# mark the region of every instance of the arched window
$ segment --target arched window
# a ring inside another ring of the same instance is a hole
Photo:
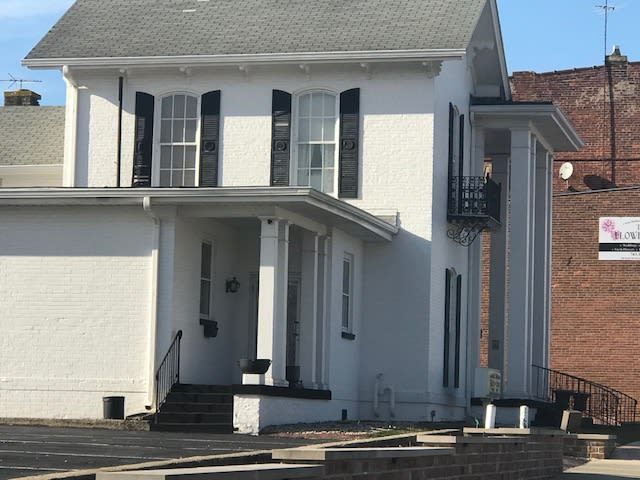
[[[334,193],[336,180],[337,147],[336,143],[337,133],[337,95],[326,91],[307,91],[297,96],[295,106],[295,133],[294,152],[292,164],[292,176],[294,184],[300,186],[309,186],[326,193]]]
[[[198,101],[197,97],[184,94],[174,94],[162,98],[161,109],[159,186],[164,187],[191,187],[196,186],[197,131],[198,127]]]

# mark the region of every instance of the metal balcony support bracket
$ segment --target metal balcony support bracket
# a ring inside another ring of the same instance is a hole
[[[500,208],[501,186],[488,177],[478,177],[467,176],[463,177],[451,177],[449,184],[448,211],[448,220],[450,224],[447,234],[449,238],[464,246],[470,246],[482,232],[500,224]]]

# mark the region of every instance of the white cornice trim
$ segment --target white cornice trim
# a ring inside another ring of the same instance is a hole
[[[524,122],[523,125],[530,122],[535,124],[537,119],[551,119],[557,128],[576,151],[583,147],[584,143],[574,127],[561,110],[553,104],[544,104],[511,103],[507,104],[483,105],[474,105],[469,109],[474,117],[474,122],[479,125],[491,125],[491,119],[498,119],[503,126],[511,124],[515,125],[519,122]],[[479,121],[480,116],[485,118]]]
[[[22,60],[22,65],[33,69],[42,68],[60,68],[65,65],[69,67],[118,67],[122,68],[130,66],[142,67],[175,66],[226,66],[272,64],[319,63],[382,62],[396,62],[442,60],[454,60],[462,58],[465,54],[465,49],[417,49],[413,50],[356,51],[344,52],[323,52],[259,54],[221,55],[161,56],[121,57],[72,58],[27,58]]]
[[[183,206],[203,204],[212,205],[271,204],[285,208],[289,205],[308,205],[357,225],[378,237],[388,241],[399,232],[398,228],[361,209],[311,188],[297,187],[225,187],[221,188],[26,188],[12,188],[0,189],[0,207],[17,205],[26,206],[64,205],[91,206],[124,206],[143,205],[146,199],[155,206]]]
[[[499,16],[499,12],[496,0],[489,0],[492,13],[497,48],[503,82],[505,90],[505,96],[507,100],[511,100],[512,96],[504,47],[501,25]]]

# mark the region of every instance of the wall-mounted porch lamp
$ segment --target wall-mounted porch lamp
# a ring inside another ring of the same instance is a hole
[[[238,292],[240,287],[240,283],[235,276],[231,280],[227,280],[226,283],[226,293],[236,293]]]

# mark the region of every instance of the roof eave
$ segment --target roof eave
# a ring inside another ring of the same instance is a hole
[[[24,58],[21,65],[33,69],[61,68],[63,66],[74,67],[110,67],[145,66],[149,67],[166,66],[200,66],[255,65],[306,63],[342,63],[365,62],[402,62],[440,60],[455,60],[465,57],[465,49],[415,49],[407,50],[359,51],[331,52],[277,53],[259,54],[215,55],[156,56],[126,57],[99,57],[77,58],[68,57],[54,58]]]
[[[523,120],[535,123],[535,120],[545,118],[551,120],[557,130],[565,141],[564,145],[552,145],[554,151],[579,151],[585,144],[571,123],[564,114],[561,109],[552,104],[509,103],[511,104],[479,105],[475,105],[471,107],[471,112],[475,118],[483,117],[492,118],[499,118],[507,122],[511,120],[519,121]]]

